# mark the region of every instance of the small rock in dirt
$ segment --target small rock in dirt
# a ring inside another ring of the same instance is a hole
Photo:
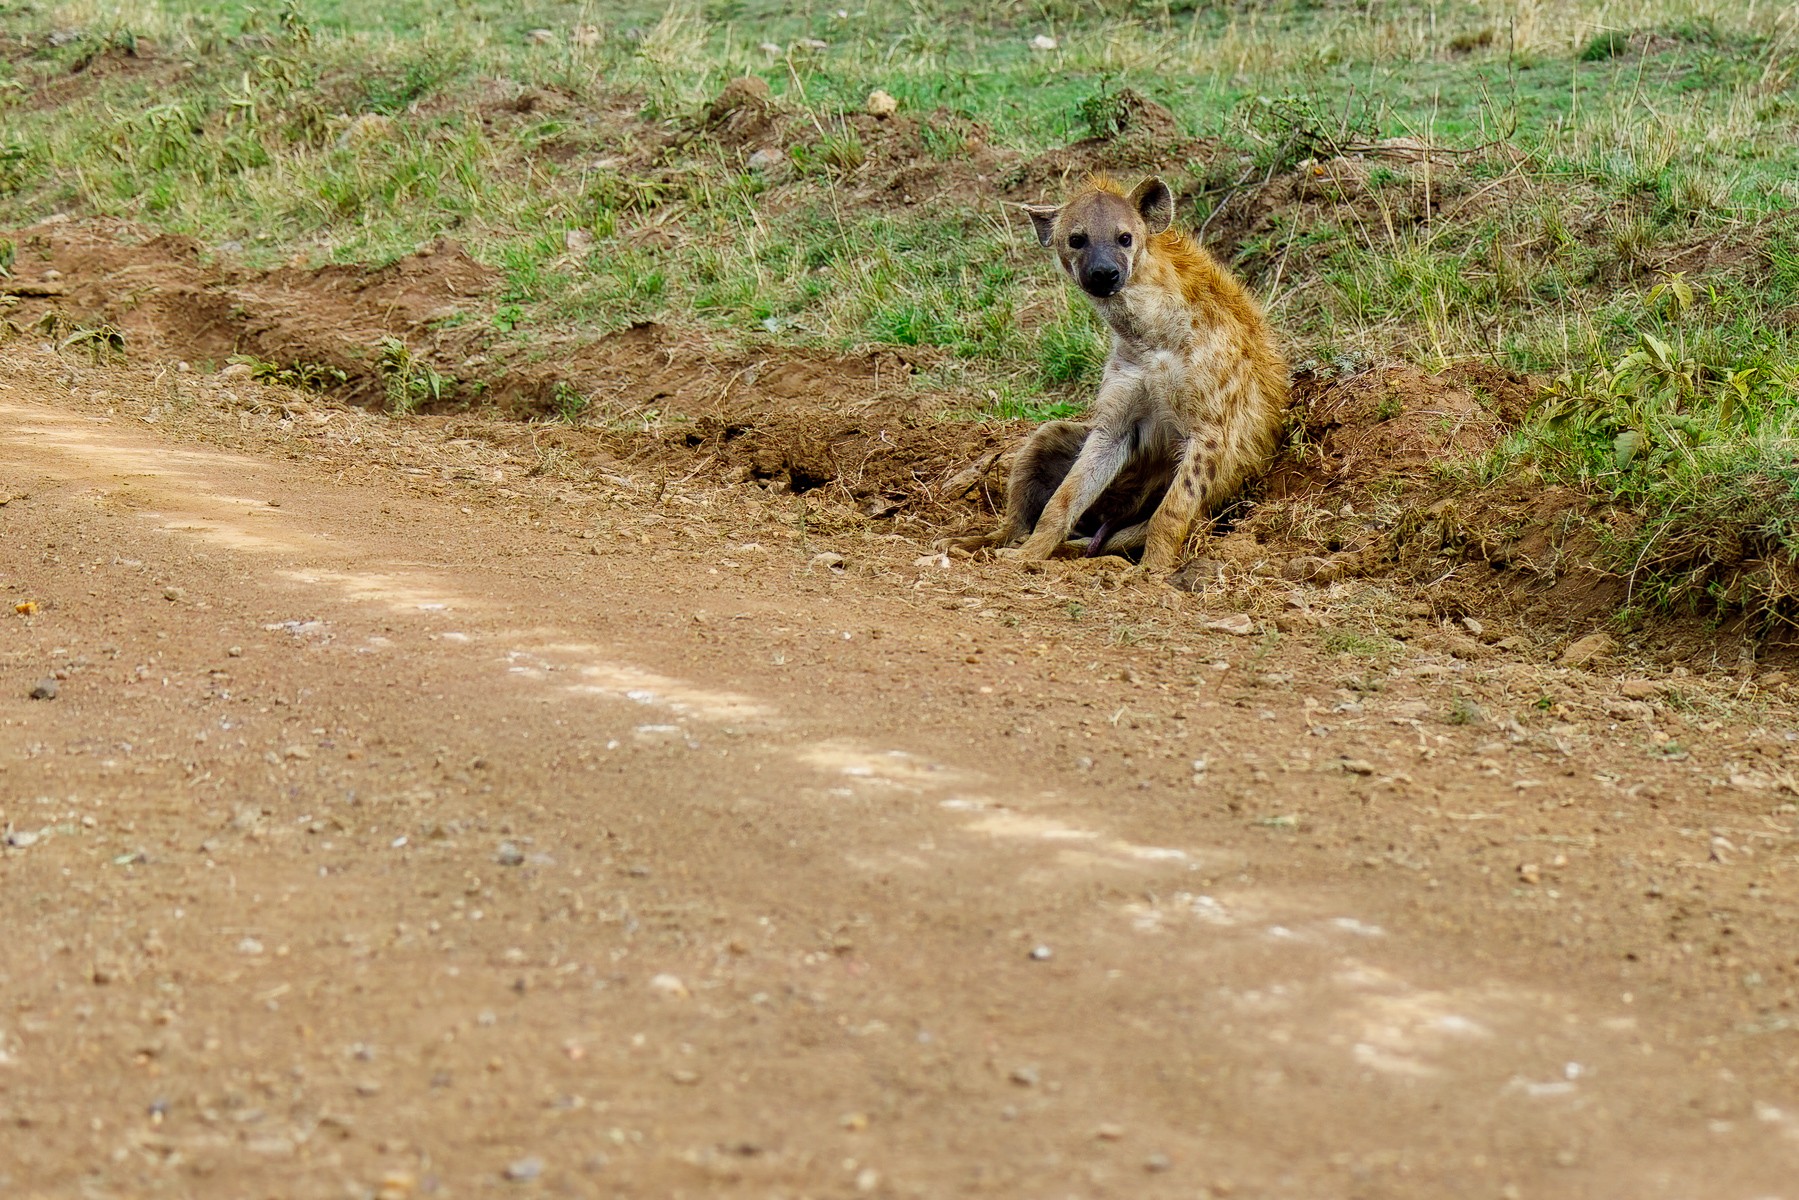
[[[784,160],[780,152],[769,148],[762,148],[751,154],[745,163],[751,170],[764,172],[768,171],[781,164]]]
[[[508,1164],[503,1173],[505,1179],[514,1182],[527,1182],[535,1180],[541,1176],[544,1164],[541,1159],[534,1156],[527,1156]]]
[[[245,363],[231,363],[218,372],[219,379],[250,379],[253,373],[251,367]]]
[[[921,556],[914,560],[914,566],[941,569],[951,569],[952,561],[946,553],[936,553]]]
[[[870,1119],[866,1113],[858,1112],[853,1112],[844,1115],[840,1120],[840,1126],[849,1132],[862,1132],[868,1128]]]
[[[8,832],[5,836],[5,844],[13,848],[27,848],[37,843],[40,839],[40,833],[14,830]]]
[[[872,1168],[862,1168],[855,1177],[855,1187],[858,1192],[866,1194],[874,1192],[879,1186],[880,1180],[879,1173]]]
[[[264,947],[261,942],[251,937],[244,937],[237,945],[238,952],[247,956],[255,956],[263,953]]]
[[[670,1080],[679,1086],[694,1086],[701,1080],[699,1074],[691,1069],[674,1069],[670,1073]]]
[[[1030,45],[1033,50],[1042,51],[1053,51],[1057,49],[1059,43],[1055,37],[1040,34],[1032,38]]]
[[[766,41],[759,44],[758,48],[761,52],[770,57],[780,57],[784,52],[783,47],[775,43]]]
[[[1606,707],[1607,714],[1621,719],[1636,720],[1645,720],[1654,716],[1656,709],[1650,704],[1642,701],[1620,700],[1609,703]]]
[[[1540,881],[1540,867],[1533,863],[1525,863],[1518,866],[1517,873],[1521,882],[1533,885]]]
[[[1204,626],[1209,630],[1230,634],[1236,636],[1248,636],[1256,631],[1255,622],[1246,614],[1234,614],[1225,617],[1207,621]]]
[[[1039,1068],[1033,1064],[1028,1064],[1012,1069],[1009,1078],[1013,1083],[1026,1087],[1034,1087],[1038,1085],[1041,1077]]]
[[[1299,556],[1288,560],[1281,569],[1282,578],[1296,582],[1315,581],[1324,582],[1329,566],[1327,560],[1314,556]]]
[[[1166,1154],[1156,1153],[1148,1156],[1144,1162],[1144,1169],[1151,1173],[1163,1173],[1169,1171],[1173,1165],[1171,1160]]]
[[[869,94],[866,100],[866,110],[869,114],[878,118],[884,118],[892,115],[897,111],[899,104],[896,98],[884,90],[876,89]]]
[[[841,554],[826,551],[815,554],[808,564],[809,568],[818,567],[824,567],[830,570],[839,572],[845,569],[845,559]]]
[[[1168,579],[1168,585],[1176,590],[1198,592],[1222,583],[1224,576],[1224,565],[1216,560],[1198,559],[1185,565]]]
[[[389,1171],[382,1176],[376,1192],[376,1200],[403,1200],[412,1195],[416,1188],[417,1182],[416,1178],[412,1173],[404,1171]]]
[[[228,657],[241,657],[243,653],[242,646],[233,646],[228,648],[227,653]]]
[[[1648,700],[1658,697],[1663,689],[1661,684],[1652,680],[1640,678],[1623,680],[1619,686],[1620,694],[1629,700]]]
[[[187,598],[184,589],[174,586],[170,586],[163,589],[163,597],[170,602],[178,603],[182,602]]]
[[[1348,773],[1365,776],[1374,774],[1375,765],[1365,759],[1353,758],[1343,760],[1340,765],[1343,770]]]
[[[29,698],[36,700],[54,700],[59,694],[59,688],[58,681],[54,678],[48,677],[38,681],[29,693]]]
[[[1111,1123],[1104,1123],[1095,1128],[1094,1136],[1098,1139],[1105,1141],[1117,1141],[1122,1139],[1126,1133],[1123,1126]]]
[[[1612,652],[1616,645],[1615,640],[1609,635],[1599,631],[1582,637],[1565,648],[1557,660],[1560,665],[1574,667],[1584,666]]]
[[[1480,637],[1484,632],[1484,626],[1482,622],[1472,616],[1465,616],[1461,618],[1461,623],[1468,632],[1476,637]]]
[[[513,842],[502,842],[495,856],[495,863],[506,866],[517,866],[525,863],[525,856],[522,850]]]
[[[1047,945],[1038,945],[1030,951],[1029,957],[1036,961],[1047,961],[1053,957],[1053,950]]]
[[[650,989],[660,995],[671,998],[687,998],[690,994],[688,988],[678,976],[668,973],[659,973],[651,978],[649,985]]]

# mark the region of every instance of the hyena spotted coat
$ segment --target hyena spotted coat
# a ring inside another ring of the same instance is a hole
[[[1156,573],[1175,567],[1197,518],[1212,513],[1270,464],[1288,392],[1288,372],[1263,312],[1242,284],[1187,234],[1171,229],[1173,195],[1162,179],[1148,178],[1127,194],[1112,181],[1096,177],[1060,206],[1027,206],[1038,238],[1094,305],[1112,332],[1112,345],[1089,423],[1051,422],[1038,429],[1020,453],[1011,474],[1005,520],[993,534],[961,543],[964,547],[1022,544],[1017,557],[1042,560],[1060,551],[1079,530],[1091,530],[1083,546],[1088,554],[1143,547],[1143,566]]]

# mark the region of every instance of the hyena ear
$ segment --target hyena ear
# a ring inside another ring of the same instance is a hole
[[[1022,205],[1030,218],[1040,244],[1045,247],[1051,246],[1054,227],[1060,212],[1059,206],[1034,205]]]
[[[1170,187],[1160,178],[1153,176],[1142,181],[1132,192],[1129,201],[1143,219],[1151,235],[1158,234],[1168,229],[1172,221],[1174,200]]]

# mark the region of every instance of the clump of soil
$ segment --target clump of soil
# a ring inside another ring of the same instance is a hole
[[[1205,173],[1224,150],[1219,140],[1185,137],[1170,109],[1127,87],[1104,102],[1105,111],[1096,119],[1104,128],[1089,137],[1021,162],[1004,177],[1002,185],[1009,196],[1030,199],[1059,193],[1093,175],[1106,174],[1123,178],[1162,173],[1178,191],[1187,191],[1191,180]]]

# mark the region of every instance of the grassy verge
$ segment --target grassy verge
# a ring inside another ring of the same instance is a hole
[[[519,351],[648,319],[703,330],[726,346],[918,347],[927,384],[982,412],[1039,417],[1077,408],[1100,367],[1098,331],[1028,242],[1006,201],[1055,191],[1054,154],[1079,138],[1111,138],[1174,177],[1192,224],[1263,291],[1301,366],[1401,358],[1432,366],[1473,355],[1556,380],[1544,407],[1480,468],[1489,476],[1530,471],[1638,514],[1612,537],[1613,566],[1638,573],[1645,606],[1715,601],[1781,608],[1789,595],[1799,277],[1792,210],[1799,197],[1799,41],[1782,10],[1710,0],[1497,4],[1140,2],[877,0],[839,8],[744,0],[593,5],[310,0],[257,5],[141,1],[0,7],[0,223],[19,226],[54,212],[128,217],[254,264],[383,263],[448,234],[505,277],[488,322],[497,345]],[[744,75],[768,85],[745,107],[717,102]],[[1133,93],[1166,107],[1166,124],[1133,122]],[[1716,564],[1746,559],[1772,564],[1753,585]],[[867,115],[874,91],[893,98],[892,119]]]

